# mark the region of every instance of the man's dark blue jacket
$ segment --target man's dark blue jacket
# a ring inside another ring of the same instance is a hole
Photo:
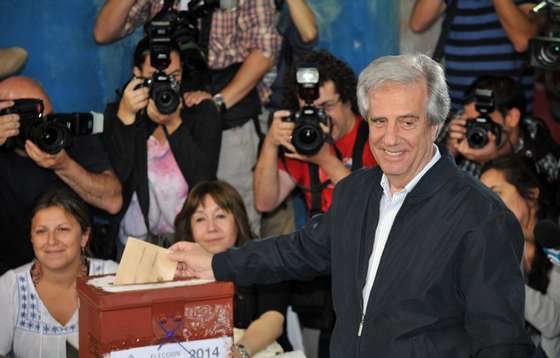
[[[331,357],[421,358],[507,358],[530,357],[533,349],[524,327],[524,285],[520,266],[523,249],[522,231],[516,218],[493,193],[468,174],[457,169],[449,155],[445,154],[424,176],[406,198],[394,222],[383,253],[364,318],[362,333],[358,335],[362,314],[362,293],[374,240],[382,191],[380,184],[382,173],[379,168],[359,170],[337,184],[332,205],[328,213],[308,225],[304,230],[290,235],[253,242],[240,249],[216,255],[212,264],[216,278],[220,280],[232,280],[240,284],[272,282],[291,279],[308,279],[317,275],[330,273],[332,277],[333,300],[337,318],[331,342]]]

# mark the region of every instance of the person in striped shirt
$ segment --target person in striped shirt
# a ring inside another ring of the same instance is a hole
[[[444,47],[444,52],[446,76],[452,101],[452,111],[462,110],[465,91],[475,78],[486,75],[502,75],[511,77],[522,83],[530,113],[533,95],[533,72],[529,67],[527,54],[528,40],[537,34],[541,26],[541,19],[528,15],[539,1],[535,0],[417,0],[408,24],[414,32],[422,32],[431,26],[440,15],[453,16]],[[446,11],[452,1],[457,1],[457,7],[454,16]]]

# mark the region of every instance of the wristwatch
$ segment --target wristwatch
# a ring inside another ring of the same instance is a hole
[[[220,93],[218,93],[214,95],[212,99],[218,109],[218,110],[220,113],[224,113],[226,111],[226,107],[223,95]]]
[[[250,358],[250,356],[247,350],[244,345],[240,344],[235,344],[235,348],[239,353],[242,358]]]

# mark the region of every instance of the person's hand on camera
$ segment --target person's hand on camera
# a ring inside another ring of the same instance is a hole
[[[134,77],[125,88],[123,95],[120,101],[117,115],[124,125],[129,125],[134,123],[136,117],[136,113],[148,105],[149,93],[149,89],[146,87],[135,88],[144,82],[144,80],[136,77]]]
[[[59,152],[55,154],[49,154],[41,150],[36,144],[29,140],[25,141],[25,150],[28,156],[39,166],[43,168],[54,170],[61,170],[65,169],[71,160],[67,153],[64,149]]]
[[[19,134],[19,130],[20,124],[19,119],[19,115],[15,114],[8,114],[0,116],[0,146],[6,142],[8,138],[16,136]],[[15,103],[12,101],[0,101],[0,111],[6,108],[12,107]]]
[[[271,145],[277,147],[282,146],[290,152],[295,152],[295,149],[291,142],[292,137],[292,133],[296,124],[292,122],[284,120],[289,117],[291,112],[286,110],[282,110],[274,113],[272,122],[265,139],[265,145]]]
[[[193,91],[189,92],[184,92],[183,97],[186,107],[192,107],[197,105],[203,101],[208,99],[212,99],[212,98],[211,94],[205,91]]]
[[[447,146],[451,153],[455,156],[458,154],[458,148],[461,142],[465,141],[466,135],[466,119],[464,115],[456,116],[449,122],[448,131]]]

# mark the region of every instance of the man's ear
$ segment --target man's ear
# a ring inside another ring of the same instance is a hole
[[[136,66],[134,66],[133,69],[133,73],[135,77],[141,77],[142,73],[140,69]]]
[[[521,119],[521,112],[516,108],[511,108],[506,114],[504,121],[504,125],[510,128],[514,128],[518,126]]]

